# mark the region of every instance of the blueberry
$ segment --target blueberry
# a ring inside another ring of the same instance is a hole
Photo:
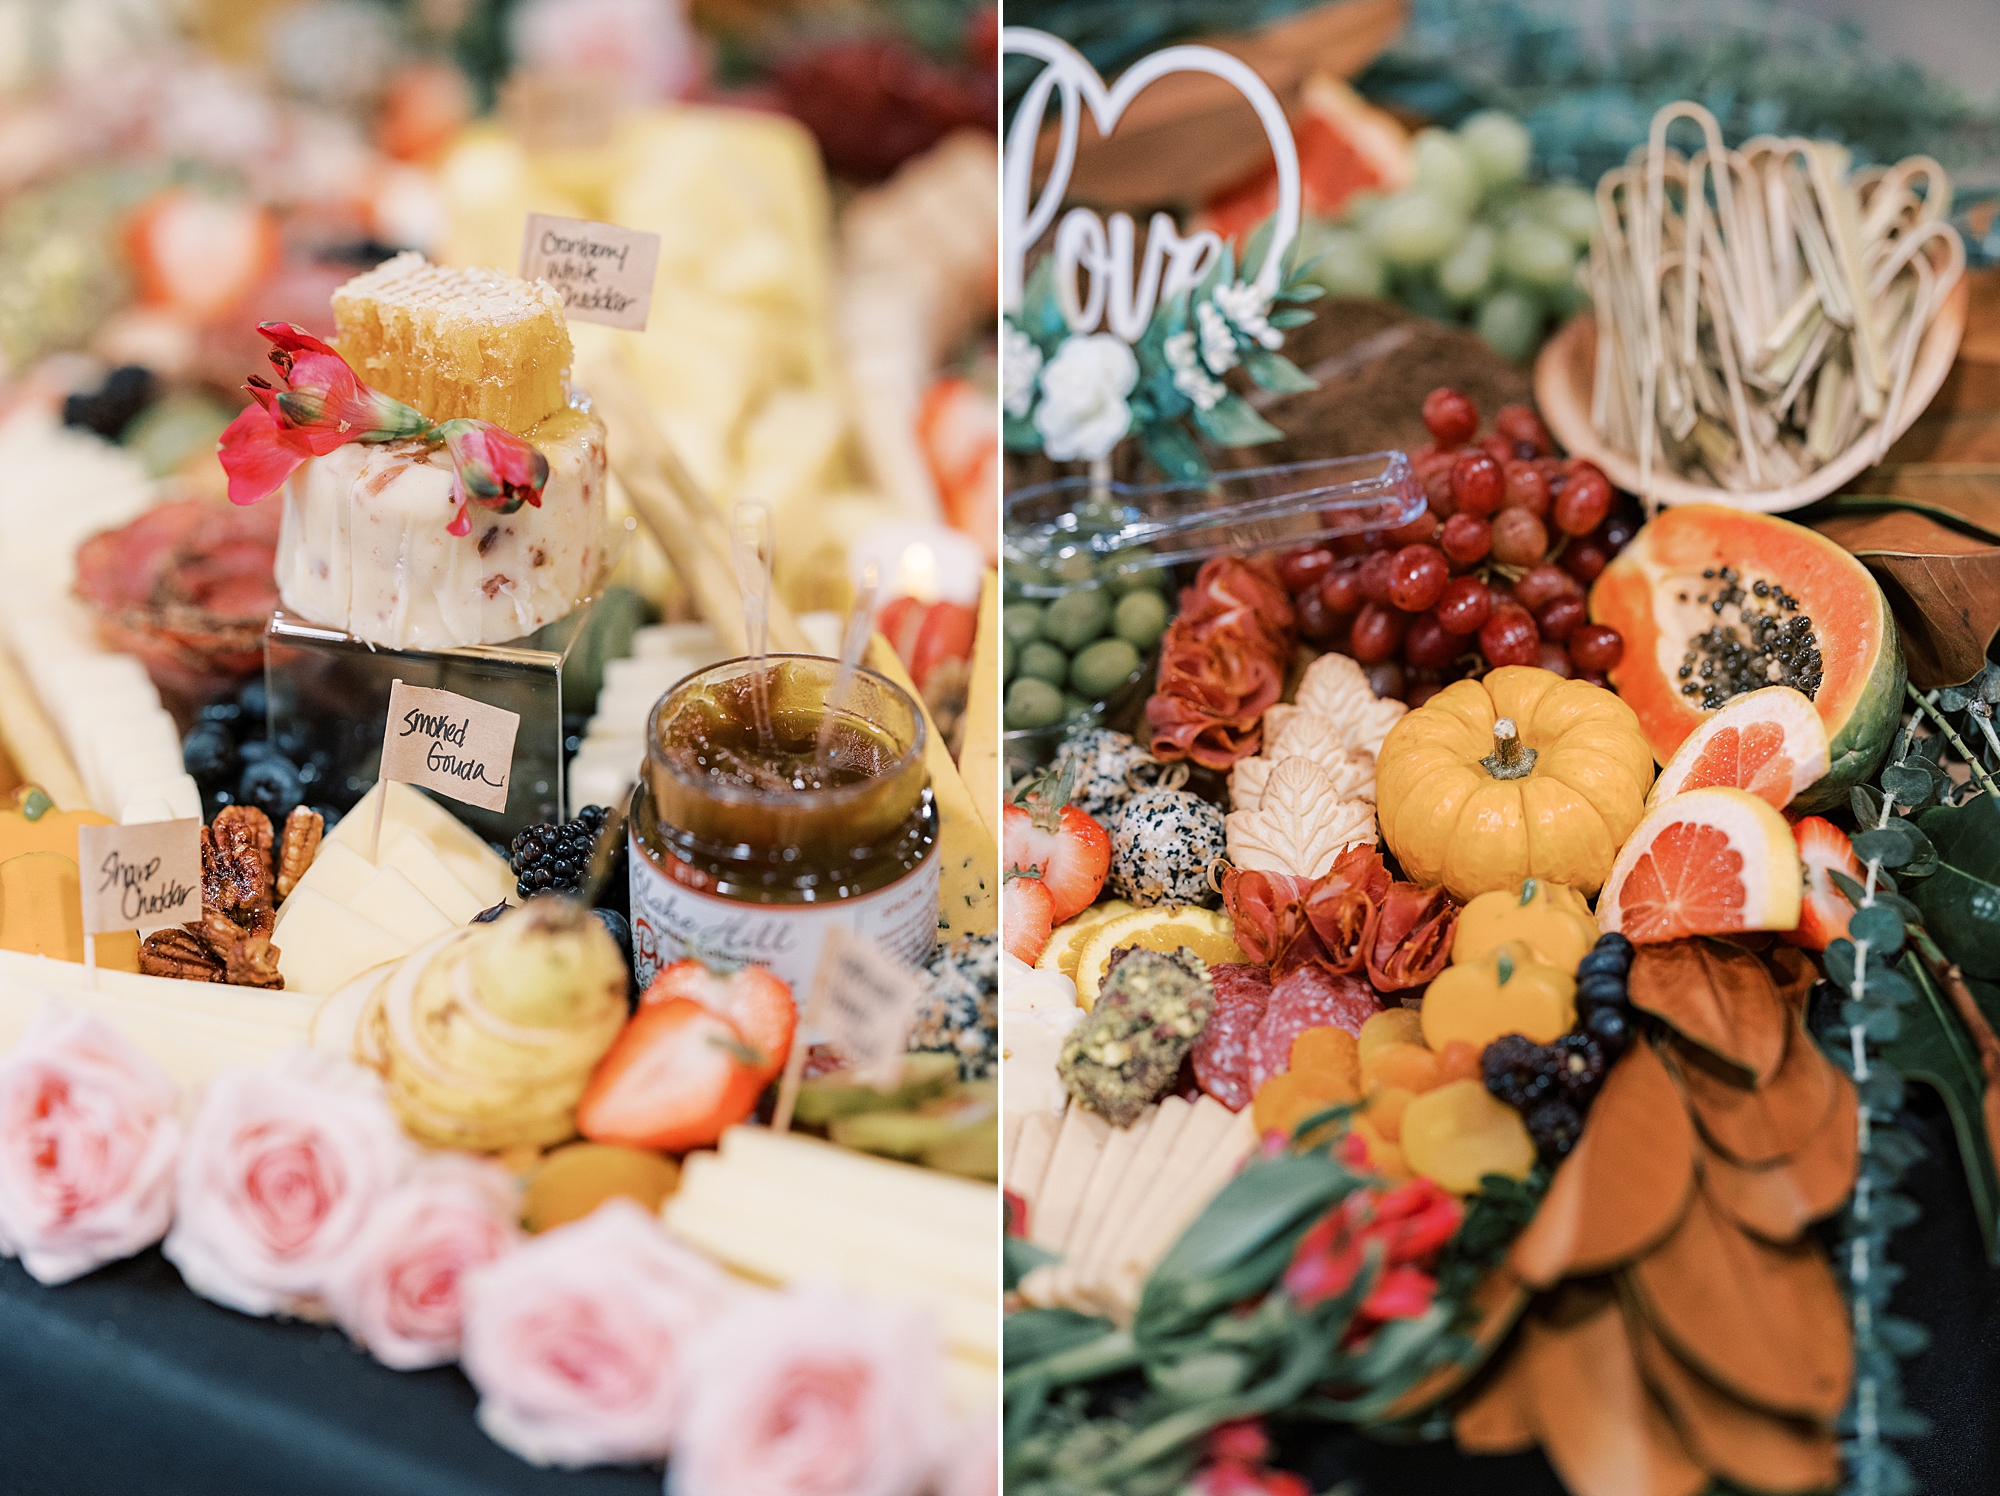
[[[272,744],[260,735],[249,739],[240,744],[238,751],[241,762],[246,765],[260,761],[273,755],[276,751]]]
[[[201,708],[200,716],[203,721],[219,723],[233,733],[240,728],[244,715],[241,705],[233,700],[210,703]]]
[[[183,743],[183,767],[204,790],[226,781],[234,776],[239,767],[237,748],[233,738],[225,725],[210,721],[200,721],[191,729]]]
[[[629,961],[631,936],[630,927],[625,917],[614,910],[604,909],[596,909],[592,911],[604,925],[607,931],[619,946],[621,952]]]
[[[1594,948],[1598,951],[1608,951],[1617,953],[1629,967],[1634,951],[1632,943],[1622,933],[1610,932],[1600,936]]]
[[[1608,1058],[1614,1059],[1626,1049],[1632,1036],[1631,1018],[1621,1006],[1598,1006],[1590,1012],[1584,1023],[1585,1032],[1596,1041]]]
[[[1623,979],[1628,969],[1628,961],[1615,951],[1594,949],[1582,958],[1576,970],[1578,980],[1597,975],[1603,975]]]
[[[1627,986],[1622,977],[1598,973],[1585,976],[1577,985],[1575,996],[1579,1006],[1622,1005],[1629,1000]]]
[[[271,736],[279,752],[297,764],[307,757],[311,745],[307,729],[294,718]]]
[[[254,761],[245,769],[238,787],[238,797],[241,802],[264,811],[274,824],[280,823],[303,798],[297,768],[288,760],[274,753]]]
[[[245,718],[261,723],[267,717],[268,697],[264,681],[260,677],[248,681],[239,691],[237,701]]]

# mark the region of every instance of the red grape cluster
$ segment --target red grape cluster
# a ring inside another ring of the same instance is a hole
[[[1619,510],[1608,478],[1587,459],[1556,459],[1548,431],[1532,407],[1503,406],[1489,435],[1478,439],[1479,415],[1471,399],[1454,389],[1438,388],[1425,399],[1422,414],[1434,442],[1412,454],[1413,470],[1428,499],[1424,510],[1405,526],[1299,547],[1280,558],[1280,575],[1293,597],[1301,636],[1314,644],[1349,654],[1365,666],[1376,692],[1419,705],[1451,680],[1499,665],[1532,665],[1600,685],[1623,653],[1618,631],[1589,622],[1585,591],[1635,532],[1635,522]]]

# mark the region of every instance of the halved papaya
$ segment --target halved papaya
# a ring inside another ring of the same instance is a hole
[[[1882,591],[1859,560],[1828,538],[1786,520],[1715,505],[1691,505],[1663,510],[1602,573],[1590,593],[1590,617],[1621,632],[1624,656],[1609,674],[1614,687],[1637,714],[1658,761],[1664,764],[1709,714],[1746,692],[1774,685],[1790,686],[1811,698],[1830,740],[1827,774],[1788,807],[1797,814],[1845,802],[1850,787],[1872,775],[1890,745],[1900,719],[1905,669],[1893,619]]]

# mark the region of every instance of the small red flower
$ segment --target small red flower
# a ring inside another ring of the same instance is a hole
[[[495,424],[460,417],[437,426],[435,435],[443,440],[455,466],[454,498],[457,506],[449,532],[464,535],[470,529],[466,506],[468,501],[502,514],[513,514],[524,502],[538,508],[549,471],[546,457],[536,448]]]
[[[1283,1280],[1285,1290],[1300,1307],[1309,1309],[1350,1289],[1362,1269],[1371,1246],[1380,1248],[1381,1271],[1354,1319],[1348,1339],[1358,1339],[1380,1322],[1421,1315],[1429,1308],[1437,1285],[1427,1271],[1458,1228],[1464,1214],[1457,1199],[1428,1179],[1417,1179],[1391,1189],[1358,1188],[1301,1236]]]

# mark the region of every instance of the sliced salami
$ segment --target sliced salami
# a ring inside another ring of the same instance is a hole
[[[1272,991],[1268,968],[1257,964],[1223,963],[1208,967],[1216,998],[1214,1011],[1192,1047],[1193,1071],[1202,1089],[1231,1110],[1238,1111],[1249,1104],[1255,1092],[1249,1081],[1251,1040],[1266,1012]]]
[[[1355,976],[1330,974],[1318,965],[1306,965],[1286,974],[1273,988],[1268,1005],[1250,1041],[1248,1081],[1251,1095],[1266,1079],[1289,1070],[1291,1044],[1299,1034],[1316,1027],[1335,1026],[1357,1035],[1364,1021],[1383,1009],[1381,1002],[1368,982]]]

